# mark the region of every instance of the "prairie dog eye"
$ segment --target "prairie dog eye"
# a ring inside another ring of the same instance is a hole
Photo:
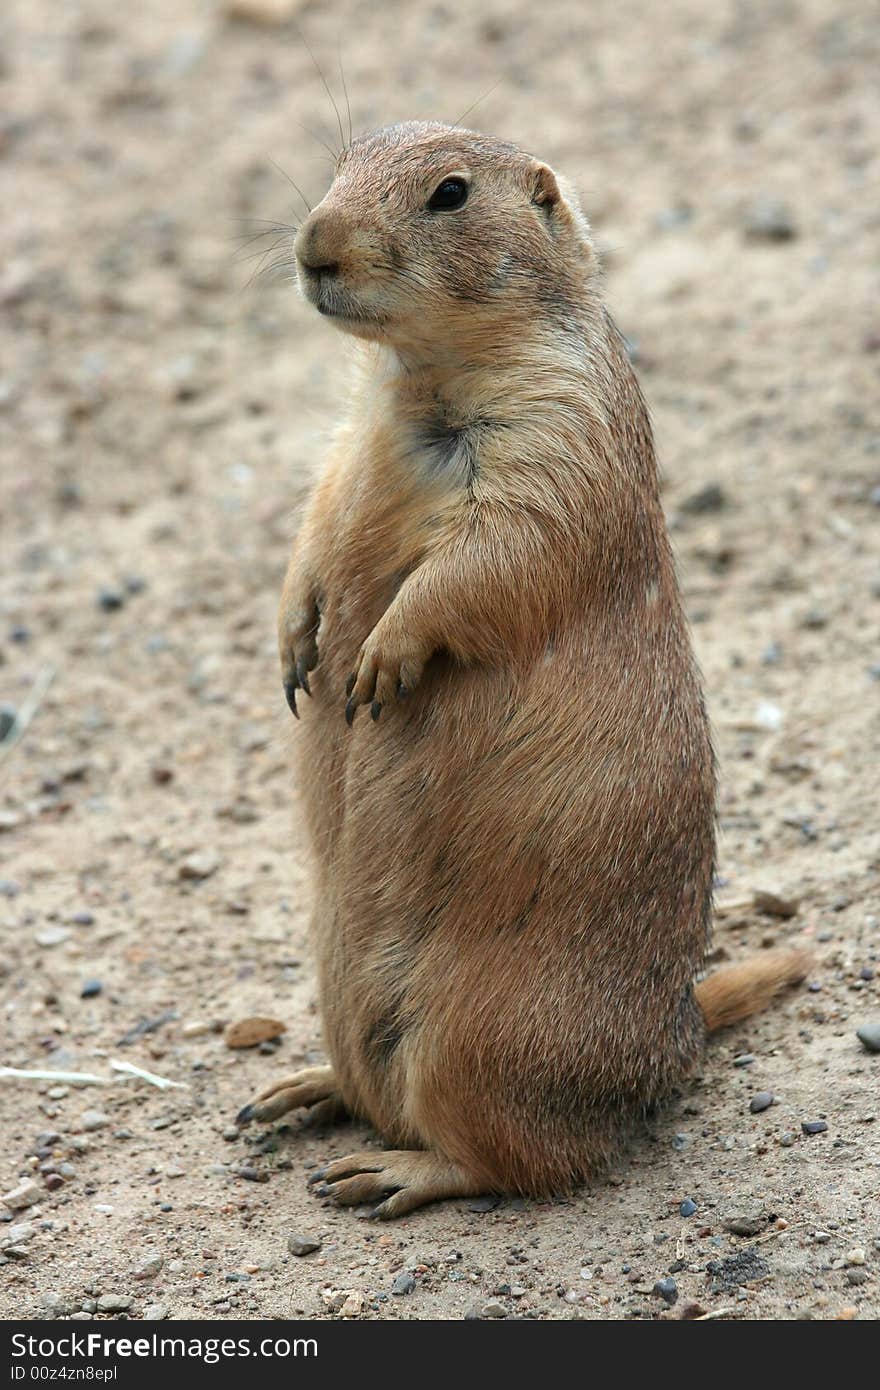
[[[467,182],[463,178],[456,176],[452,176],[445,179],[441,182],[429,200],[427,206],[430,211],[440,211],[455,210],[463,206],[467,199],[469,190]]]

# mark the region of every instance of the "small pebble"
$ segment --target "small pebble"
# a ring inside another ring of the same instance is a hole
[[[791,213],[784,203],[775,198],[763,197],[754,202],[745,214],[743,229],[746,239],[779,243],[792,240],[797,234],[797,228]]]
[[[151,1278],[158,1274],[162,1268],[164,1263],[164,1258],[160,1255],[155,1255],[142,1262],[135,1270],[133,1276],[134,1280],[143,1280]]]
[[[2,703],[0,706],[0,743],[4,740],[15,725],[17,715],[17,711],[15,707],[7,703]]]
[[[880,1023],[874,1023],[865,1025],[857,1030],[856,1036],[862,1044],[866,1051],[875,1054],[880,1053]]]
[[[396,1277],[391,1288],[392,1295],[400,1296],[412,1294],[415,1290],[416,1286],[416,1282],[413,1276],[409,1273],[403,1272]]]
[[[80,1119],[80,1127],[86,1132],[94,1132],[102,1129],[106,1127],[110,1124],[110,1117],[102,1111],[90,1109],[83,1113]]]
[[[262,1169],[257,1169],[250,1166],[242,1166],[235,1170],[236,1176],[247,1181],[259,1183],[267,1183],[270,1177],[268,1170]]]
[[[249,1048],[281,1036],[286,1030],[286,1025],[282,1022],[266,1017],[257,1016],[230,1023],[224,1031],[224,1043],[231,1049]]]
[[[178,868],[178,879],[185,881],[201,881],[213,875],[219,867],[220,863],[219,855],[211,851],[206,851],[192,854],[182,861]]]
[[[861,1266],[866,1264],[867,1257],[865,1249],[860,1247],[856,1247],[846,1252],[845,1259],[847,1265],[856,1266]]]
[[[102,982],[98,979],[95,978],[91,979],[87,979],[83,984],[79,995],[83,998],[90,998],[95,997],[101,993],[103,988]]]
[[[682,501],[679,510],[684,513],[691,515],[700,515],[723,510],[727,504],[727,497],[722,487],[717,483],[712,482],[705,485]]]
[[[322,1242],[318,1239],[297,1234],[293,1234],[288,1241],[288,1249],[294,1256],[301,1257],[314,1253],[321,1249]]]
[[[493,1319],[500,1319],[508,1317],[508,1310],[504,1304],[495,1300],[490,1300],[483,1305],[481,1309],[481,1314],[482,1318]]]
[[[769,1091],[762,1091],[755,1094],[750,1101],[749,1108],[751,1113],[756,1114],[763,1112],[773,1104],[774,1098],[774,1094]]]
[[[765,890],[755,890],[753,900],[755,909],[763,914],[783,919],[789,919],[797,915],[800,905],[797,899],[783,897],[777,893]]]
[[[681,1202],[679,1209],[681,1217],[689,1217],[694,1215],[697,1210],[697,1205],[694,1200],[688,1197]]]
[[[132,1303],[132,1297],[107,1294],[100,1296],[97,1300],[97,1310],[100,1312],[118,1312],[127,1311],[130,1307]]]
[[[654,1294],[663,1299],[669,1306],[673,1306],[678,1300],[678,1289],[675,1281],[671,1276],[660,1280],[655,1283],[653,1289]]]
[[[126,595],[123,590],[112,588],[104,588],[98,591],[96,602],[100,610],[106,612],[116,611],[122,608],[126,601]]]
[[[851,1268],[846,1271],[846,1276],[847,1282],[851,1285],[860,1285],[866,1283],[869,1278],[868,1270],[861,1268]]]
[[[731,1207],[722,1219],[724,1229],[736,1235],[748,1236],[757,1234],[765,1228],[767,1221],[766,1213],[762,1201],[749,1195],[732,1198]]]
[[[806,1135],[814,1135],[828,1131],[828,1125],[826,1121],[822,1120],[814,1120],[816,1121],[802,1122],[801,1126],[802,1132]]]
[[[36,931],[35,936],[36,943],[45,948],[50,948],[62,944],[70,938],[70,932],[59,926],[50,926]]]
[[[169,1317],[170,1311],[168,1305],[161,1303],[153,1303],[146,1306],[142,1315],[143,1319],[153,1321],[163,1320]]]
[[[12,1211],[22,1210],[37,1203],[43,1194],[37,1183],[30,1179],[26,1179],[0,1197],[3,1204]]]

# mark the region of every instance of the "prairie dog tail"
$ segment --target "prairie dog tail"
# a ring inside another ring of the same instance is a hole
[[[796,948],[767,951],[740,964],[724,967],[714,972],[695,986],[696,999],[703,1013],[707,1030],[711,1032],[740,1021],[765,1008],[781,990],[804,979],[811,965],[811,955],[806,949]]]

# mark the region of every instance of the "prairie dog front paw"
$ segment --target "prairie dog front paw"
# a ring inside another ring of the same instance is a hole
[[[430,652],[425,645],[410,637],[395,624],[382,620],[374,629],[362,647],[346,687],[347,703],[344,716],[351,727],[358,705],[370,704],[372,720],[378,720],[383,707],[392,701],[405,699],[414,689],[420,680]]]
[[[295,695],[299,689],[310,696],[309,674],[319,663],[317,638],[320,621],[320,611],[316,587],[310,584],[304,585],[288,579],[283,591],[278,623],[279,647],[283,685],[288,704],[295,717],[299,717]]]

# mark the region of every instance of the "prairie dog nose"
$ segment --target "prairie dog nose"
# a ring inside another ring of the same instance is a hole
[[[317,219],[311,218],[303,225],[294,242],[295,253],[302,268],[310,275],[333,277],[339,272],[339,260],[332,243],[335,239],[326,218]]]

